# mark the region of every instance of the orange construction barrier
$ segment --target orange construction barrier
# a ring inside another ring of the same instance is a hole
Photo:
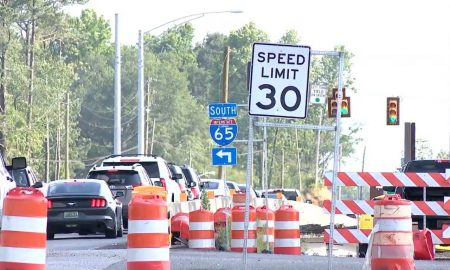
[[[371,258],[371,270],[395,270],[399,269],[406,270],[416,270],[413,257],[414,253],[413,237],[412,232],[411,207],[411,202],[406,200],[401,199],[399,194],[387,195],[381,200],[376,201],[374,207],[374,223],[379,229],[372,235]]]
[[[231,242],[230,246],[232,251],[242,252],[244,245],[244,236],[245,206],[234,206],[231,211],[231,217],[232,221],[231,226]],[[257,253],[256,242],[256,211],[254,207],[250,206],[249,209],[248,239],[247,240],[247,253]]]
[[[180,212],[171,217],[171,231],[173,236],[182,238],[187,239],[189,239],[189,214],[187,213]]]
[[[232,196],[233,207],[234,206],[245,206],[245,193],[234,193]]]
[[[203,209],[199,209],[189,213],[189,248],[211,250],[215,249],[214,221],[214,214],[207,210]]]
[[[38,189],[18,187],[9,191],[4,200],[0,246],[0,270],[16,269],[25,270],[42,270],[46,269],[46,249],[47,211],[47,200],[44,196]]]
[[[284,254],[301,255],[300,236],[299,211],[298,211],[290,205],[281,205],[279,209],[275,211],[274,253],[277,254]]]
[[[138,187],[134,187],[132,194],[134,196],[139,194],[142,195],[155,195],[160,197],[164,200],[168,199],[167,198],[167,193],[163,187],[155,186],[136,186]]]
[[[128,231],[127,270],[134,270],[150,269],[159,270],[170,270],[169,237],[169,223],[167,215],[168,211],[167,206],[167,202],[157,195],[145,195],[135,194],[129,204],[129,222]]]
[[[274,221],[275,217],[274,212],[266,207],[267,206],[264,206],[256,208],[257,222],[257,234],[258,238],[262,240],[265,244],[265,248],[260,252],[267,252],[273,250],[274,240]]]
[[[433,260],[435,257],[435,251],[430,230],[428,229],[424,229],[426,230],[418,230],[413,232],[414,254],[414,258],[418,260]]]

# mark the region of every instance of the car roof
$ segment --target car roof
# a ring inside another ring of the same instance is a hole
[[[210,181],[211,182],[223,182],[223,180],[221,179],[204,178],[202,178],[201,181],[204,182]]]
[[[111,155],[105,158],[104,158],[102,162],[129,162],[127,161],[136,162],[148,162],[153,161],[164,160],[163,158],[155,155],[132,154],[131,154],[127,155]]]
[[[90,172],[93,171],[104,171],[109,170],[128,171],[133,171],[144,170],[144,169],[141,164],[134,164],[129,166],[125,165],[120,165],[114,166],[116,165],[100,166],[95,166],[92,168],[91,168]]]

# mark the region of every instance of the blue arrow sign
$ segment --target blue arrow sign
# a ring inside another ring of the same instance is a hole
[[[214,104],[209,104],[208,107],[209,118],[226,118],[237,117],[237,104],[235,103],[212,103]]]
[[[212,165],[216,165],[220,166],[227,165],[236,165],[237,163],[237,152],[236,148],[233,148],[229,147],[227,148],[212,148]]]
[[[210,135],[213,140],[213,141],[222,146],[224,146],[230,144],[236,137],[238,128],[235,119],[212,119],[210,125]]]

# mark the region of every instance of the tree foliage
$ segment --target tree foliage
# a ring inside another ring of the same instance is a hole
[[[0,86],[7,86],[4,91],[6,99],[1,131],[6,136],[7,158],[24,154],[42,177],[56,178],[64,176],[65,139],[67,133],[69,142],[69,176],[84,176],[87,170],[105,156],[113,153],[114,107],[114,45],[111,41],[111,27],[107,21],[92,10],[84,10],[79,17],[72,17],[61,11],[64,6],[85,1],[59,1],[53,0],[5,1],[0,2],[0,59],[4,65],[0,65]],[[245,105],[248,98],[247,71],[254,42],[270,42],[268,35],[251,22],[228,34],[211,33],[194,45],[195,29],[188,23],[171,28],[160,35],[145,34],[145,56],[144,69],[145,77],[146,147],[152,152],[176,163],[191,163],[200,173],[216,169],[210,165],[210,149],[215,146],[209,137],[207,104],[221,101],[226,50],[230,49],[228,101],[243,105],[238,112],[239,139],[247,139],[248,119]],[[268,129],[268,151],[271,186],[281,186],[281,178],[285,187],[297,187],[300,179],[305,187],[314,183],[316,160],[317,130]],[[124,153],[136,153],[137,139],[137,47],[122,44],[121,67],[121,115],[122,149]],[[321,84],[330,89],[337,87],[339,58],[326,56],[314,56],[310,71],[310,84]],[[334,152],[334,133],[322,132],[320,137],[319,166],[320,173],[327,169]],[[325,105],[310,107],[307,120],[270,119],[277,122],[316,124],[320,121],[329,126],[335,120],[326,118]],[[358,125],[343,129],[341,140],[342,156],[352,155],[358,141]],[[245,177],[247,145],[237,144],[239,165],[227,171],[229,178],[243,183]],[[351,74],[351,54],[341,45],[334,50],[345,53],[344,85],[348,92],[355,91]],[[261,144],[255,144],[255,185],[261,185]],[[295,30],[287,30],[278,43],[299,44],[301,39]],[[66,98],[69,92],[69,130],[65,126]],[[263,130],[255,127],[255,139],[262,139]]]

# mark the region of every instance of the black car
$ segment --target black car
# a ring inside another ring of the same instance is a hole
[[[77,233],[81,235],[100,233],[104,234],[108,238],[114,238],[123,236],[122,205],[114,196],[108,186],[105,182],[92,179],[71,179],[69,180],[57,180],[49,183],[47,192],[48,206],[47,235],[47,239],[54,239],[55,234]]]

